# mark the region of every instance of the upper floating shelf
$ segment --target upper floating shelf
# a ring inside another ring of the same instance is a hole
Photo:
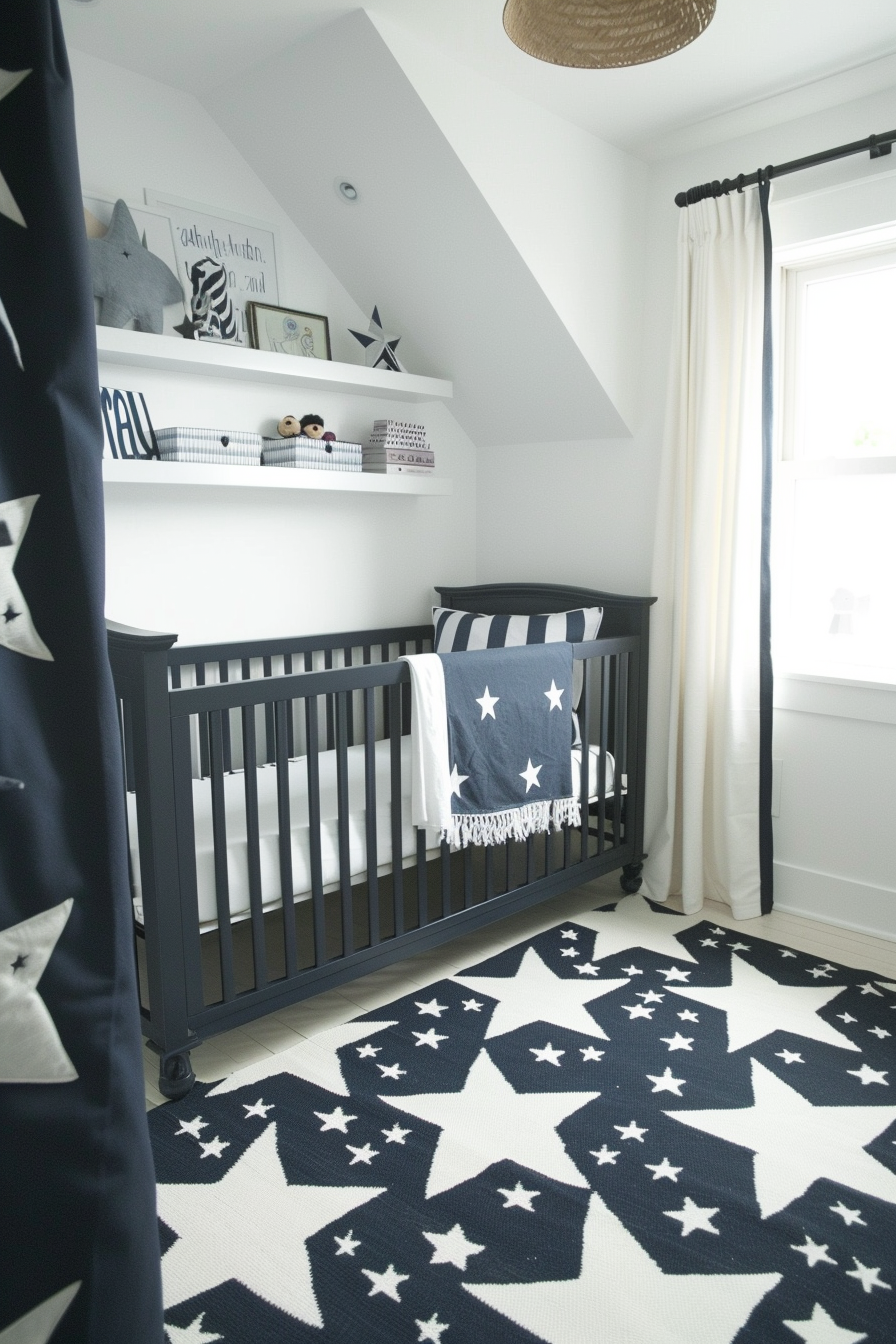
[[[216,343],[183,340],[136,331],[97,326],[98,361],[178,373],[188,373],[241,381],[262,382],[414,402],[449,399],[453,394],[452,382],[445,380],[331,361],[315,360]]]

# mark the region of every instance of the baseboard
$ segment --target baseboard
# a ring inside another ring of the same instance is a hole
[[[777,862],[774,866],[775,897],[774,906],[776,910],[810,918],[821,922],[896,942],[896,890],[868,884],[843,877]]]

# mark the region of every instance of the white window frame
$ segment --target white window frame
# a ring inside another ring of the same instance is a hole
[[[799,480],[862,475],[887,475],[896,473],[896,455],[816,459],[800,457],[797,450],[803,430],[797,384],[801,325],[807,283],[820,278],[873,268],[877,259],[887,257],[896,265],[896,223],[776,249],[773,293],[777,310],[774,316],[778,352],[775,398],[777,408],[773,506],[773,542],[772,565],[774,614],[773,630],[785,629],[791,593],[787,579],[792,567],[792,519],[795,506],[796,485]],[[825,670],[777,636],[773,650],[776,676],[799,680],[896,691],[896,666],[880,672],[881,679],[871,680],[846,666]]]

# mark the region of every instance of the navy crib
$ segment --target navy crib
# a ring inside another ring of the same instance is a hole
[[[443,942],[613,870],[620,870],[623,890],[638,890],[643,857],[649,599],[557,585],[501,584],[437,588],[442,605],[489,614],[550,612],[600,604],[605,610],[598,640],[573,646],[586,667],[579,711],[585,741],[600,748],[600,769],[581,768],[582,825],[518,843],[451,852],[446,844],[428,850],[426,833],[410,830],[402,747],[410,728],[410,674],[399,656],[431,649],[432,625],[180,647],[175,636],[108,624],[109,651],[120,714],[135,893],[135,935],[144,1033],[160,1057],[159,1089],[169,1098],[184,1096],[194,1082],[189,1053],[201,1040]],[[614,758],[615,771],[607,789],[606,752]],[[203,859],[196,843],[205,826]],[[297,789],[302,793],[300,826],[296,806]]]

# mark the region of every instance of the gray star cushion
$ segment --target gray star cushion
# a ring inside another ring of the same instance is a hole
[[[123,199],[115,203],[110,227],[103,238],[88,240],[93,282],[93,293],[100,301],[98,324],[122,328],[132,317],[138,329],[159,334],[163,331],[163,309],[165,305],[183,301],[183,292],[178,279],[166,264],[143,246],[130,212]]]

